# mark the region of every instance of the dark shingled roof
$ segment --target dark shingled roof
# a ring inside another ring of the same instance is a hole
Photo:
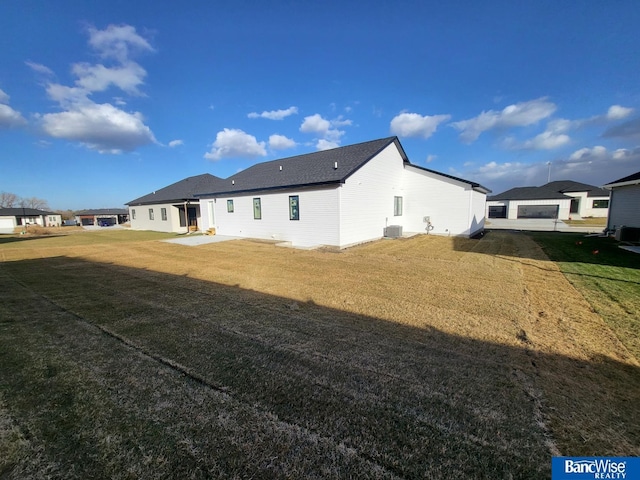
[[[189,177],[163,188],[149,194],[127,202],[127,205],[131,206],[161,203],[182,202],[196,199],[195,194],[201,192],[214,191],[221,187],[224,180],[211,174],[200,175]]]
[[[608,183],[607,186],[613,185],[621,183],[632,182],[640,180],[640,171],[635,173],[617,180]]]
[[[587,197],[607,197],[611,194],[607,191],[598,187],[568,180],[561,180],[548,183],[539,187],[516,187],[494,196],[487,198],[487,201],[506,200],[534,200],[557,199],[564,199],[573,198],[564,193],[587,192]]]
[[[59,215],[54,212],[45,211],[37,209],[29,208],[25,208],[19,207],[17,208],[0,208],[0,216],[20,216],[18,217],[27,216],[54,215]]]
[[[342,183],[358,169],[389,145],[395,142],[405,162],[409,163],[407,157],[396,136],[377,140],[271,161],[256,164],[224,180],[223,186],[216,185],[217,189],[201,190],[197,193],[201,195],[214,194],[225,194],[338,183]]]

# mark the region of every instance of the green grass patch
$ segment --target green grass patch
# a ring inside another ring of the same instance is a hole
[[[592,217],[588,218],[584,218],[577,220],[563,220],[563,222],[569,225],[582,226],[600,226],[605,227],[607,224],[607,218],[601,218]]]
[[[557,263],[560,269],[571,282],[614,331],[620,340],[636,358],[640,360],[640,254],[635,253],[619,248],[620,243],[609,237],[586,236],[579,234],[551,233],[530,233],[529,235],[540,245],[551,260]]]

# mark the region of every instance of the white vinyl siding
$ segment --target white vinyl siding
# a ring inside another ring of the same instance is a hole
[[[629,186],[614,187],[611,192],[608,225],[609,229],[614,229],[624,225],[624,226],[640,228],[640,185],[627,185]]]
[[[180,225],[181,209],[183,218],[184,214],[185,204],[166,204],[157,204],[153,206],[154,210],[159,209],[166,209],[167,218],[166,221],[160,221],[150,220],[148,214],[144,213],[151,207],[143,206],[137,206],[133,208],[129,207],[131,228],[134,230],[150,230],[164,232],[186,233],[187,229],[185,225]],[[196,207],[199,213],[199,208],[198,203],[191,203],[188,207]],[[133,211],[143,209],[141,214],[136,215]],[[200,224],[200,217],[198,221]]]

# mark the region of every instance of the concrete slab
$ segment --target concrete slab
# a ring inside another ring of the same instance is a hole
[[[173,239],[163,240],[164,242],[177,244],[189,246],[196,246],[227,241],[238,239],[241,237],[228,236],[220,235],[186,235],[183,237]]]
[[[494,218],[486,220],[485,227],[486,230],[505,230],[528,231],[554,231],[580,233],[600,233],[604,230],[605,226],[577,226],[569,225],[560,220],[548,219],[519,219],[515,220],[507,219],[495,219]]]

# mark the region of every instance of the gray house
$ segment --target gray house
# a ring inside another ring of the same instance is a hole
[[[611,191],[607,229],[612,231],[617,229],[622,226],[636,228],[640,228],[640,171],[604,185],[605,188]]]
[[[186,178],[170,185],[128,202],[130,223],[132,229],[182,233],[192,230],[202,229],[201,220],[200,199],[194,194],[203,192],[215,190],[222,185],[223,180],[211,174],[204,174]]]
[[[530,218],[544,218],[566,220],[587,217],[607,217],[609,202],[609,191],[595,186],[568,180],[549,182],[539,187],[518,187],[487,198],[487,218],[525,219]]]

